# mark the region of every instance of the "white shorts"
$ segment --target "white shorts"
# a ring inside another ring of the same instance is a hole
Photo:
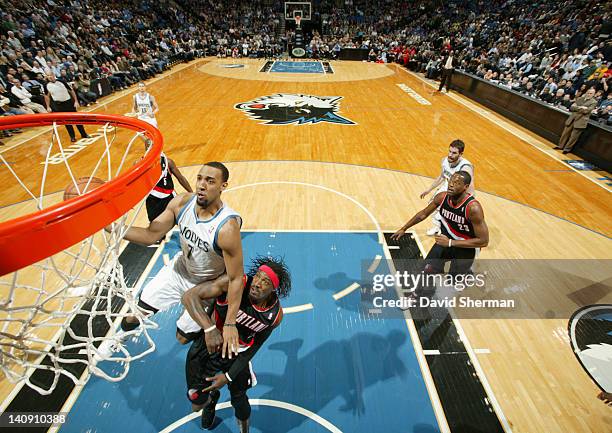
[[[146,122],[152,125],[157,128],[158,128],[158,126],[157,121],[155,117],[143,116],[139,116],[138,119]]]
[[[150,306],[160,311],[166,310],[175,305],[181,303],[182,295],[196,284],[183,277],[180,273],[175,271],[174,267],[177,259],[183,254],[180,251],[171,261],[168,265],[164,266],[157,274],[143,289],[140,295],[140,300]],[[194,321],[185,309],[181,316],[177,321],[177,328],[186,334],[200,331],[201,327]]]

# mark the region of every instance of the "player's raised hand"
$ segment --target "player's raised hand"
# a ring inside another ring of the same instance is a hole
[[[420,198],[423,199],[428,195],[430,191],[425,191],[420,194]]]
[[[238,356],[239,342],[238,332],[235,324],[224,324],[223,333],[223,342],[222,357],[224,358],[227,356],[230,360],[234,355]]]
[[[394,233],[391,237],[392,240],[398,240],[402,238],[405,234],[405,230],[401,229],[400,229]]]
[[[205,341],[208,352],[212,354],[221,350],[223,343],[223,338],[219,330],[216,328],[204,334]]]

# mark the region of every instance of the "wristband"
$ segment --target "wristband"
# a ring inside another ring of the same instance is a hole
[[[204,330],[204,333],[208,333],[215,329],[216,329],[216,325],[212,325],[212,326]]]
[[[230,383],[232,382],[232,381],[228,373],[224,373],[225,376]]]
[[[452,246],[452,239],[449,239],[448,247],[451,248]]]

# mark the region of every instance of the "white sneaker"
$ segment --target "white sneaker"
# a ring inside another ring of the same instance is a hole
[[[437,235],[441,233],[441,231],[440,227],[434,226],[432,226],[426,233],[427,236],[433,236]]]

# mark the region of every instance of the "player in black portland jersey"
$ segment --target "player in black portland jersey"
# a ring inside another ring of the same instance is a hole
[[[443,197],[442,202],[438,208],[441,218],[441,232],[448,239],[460,240],[473,239],[475,235],[473,224],[469,217],[471,205],[475,202],[475,198],[469,194],[465,194],[464,198],[460,199],[455,198],[456,202],[452,196],[447,192]]]
[[[235,325],[238,331],[240,346],[238,356],[233,359],[221,357],[220,350],[223,343],[222,332],[226,319],[228,281],[225,277],[193,287],[184,294],[182,300],[185,307],[191,316],[203,329],[203,336],[196,338],[187,355],[186,364],[187,394],[194,411],[202,410],[201,426],[206,429],[213,426],[215,415],[215,407],[220,396],[220,388],[227,384],[231,395],[231,400],[241,433],[249,432],[249,420],[251,409],[246,393],[247,389],[255,385],[256,381],[250,362],[252,358],[282,320],[283,314],[279,299],[288,295],[291,285],[290,274],[282,260],[265,257],[259,257],[254,260],[250,270],[244,277],[244,289]]]
[[[460,274],[469,272],[476,254],[476,249],[486,247],[489,240],[488,228],[485,222],[482,208],[479,202],[467,192],[471,179],[470,174],[465,171],[460,171],[452,175],[449,181],[448,191],[437,194],[429,205],[415,215],[399,230],[390,237],[395,240],[399,240],[405,233],[407,229],[424,220],[438,208],[440,212],[442,233],[435,237],[435,243],[427,255],[426,260],[425,272],[442,273],[446,261],[451,261],[450,274]]]
[[[161,158],[161,174],[157,183],[150,192],[146,200],[146,204],[147,214],[149,222],[154,221],[167,207],[170,202],[176,195],[174,188],[174,183],[172,177],[174,175],[185,190],[190,193],[193,191],[188,181],[181,172],[172,159],[168,158],[162,151],[160,158]],[[145,142],[145,149],[148,149],[153,142],[147,139]]]

